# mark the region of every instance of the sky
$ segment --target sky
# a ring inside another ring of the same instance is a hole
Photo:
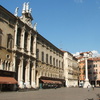
[[[32,15],[34,19],[32,22],[33,24],[36,23],[37,23],[37,30],[39,34],[40,34],[49,41],[57,47],[61,49],[69,52],[73,54],[75,54],[79,52],[83,52],[92,51],[98,55],[100,55],[99,52],[100,54],[100,0],[0,0],[0,5],[1,5],[13,14],[14,14],[16,6],[17,7],[19,7],[18,16],[21,16],[22,8],[24,2],[29,2],[30,6],[31,9],[32,7]]]

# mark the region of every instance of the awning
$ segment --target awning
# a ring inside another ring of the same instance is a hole
[[[51,83],[58,84],[62,84],[62,82],[60,81],[48,80],[40,80],[44,83]]]
[[[50,80],[40,80],[44,83],[52,83],[52,81]]]
[[[62,82],[60,81],[55,81],[55,83],[62,84]]]
[[[16,82],[15,78],[11,77],[0,77],[0,84],[17,84],[17,80]]]

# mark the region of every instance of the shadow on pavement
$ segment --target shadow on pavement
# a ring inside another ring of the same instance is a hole
[[[98,100],[100,100],[100,94],[97,94]]]
[[[95,100],[93,98],[89,99],[88,97],[87,99],[84,100]]]
[[[95,100],[100,100],[100,94],[96,94],[97,98],[97,99]],[[84,100],[94,100],[96,99],[90,98],[92,99],[88,98]]]

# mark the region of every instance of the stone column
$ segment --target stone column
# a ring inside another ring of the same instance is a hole
[[[27,62],[25,74],[25,80],[26,86],[27,88],[31,88],[30,83],[30,60],[28,58]]]
[[[18,25],[18,21],[17,21],[15,26],[15,30],[14,39],[14,50],[16,50],[16,47],[17,37]]]
[[[32,48],[33,46],[32,51],[33,55],[34,53],[34,36],[33,38],[33,42],[32,40],[33,43],[32,46],[33,44]]]
[[[11,71],[13,71],[13,64],[14,66],[13,62],[10,62],[10,65],[8,70]],[[15,70],[14,69],[14,71],[15,71]]]
[[[88,81],[89,80],[88,77],[88,67],[86,66],[88,66],[87,62],[87,58],[85,58],[85,80]]]
[[[25,27],[22,28],[21,37],[21,51],[24,52],[24,44],[25,32]]]
[[[38,36],[34,35],[33,46],[33,52],[35,59],[36,57],[36,44],[37,40],[36,42],[37,38],[37,37]]]
[[[33,61],[32,62],[33,67],[32,65],[31,76],[31,86],[34,88],[36,88],[35,75],[35,63],[37,62]]]
[[[88,66],[87,59],[89,58],[85,57],[85,82],[83,88],[88,88],[86,87],[91,86],[89,82],[88,75]]]
[[[9,68],[10,67],[9,64],[11,62],[7,61],[6,68],[7,71],[10,71]]]
[[[40,72],[36,73],[36,77],[35,75],[36,79],[36,87],[39,87],[39,82],[40,74],[39,76]]]
[[[27,47],[28,53],[30,56],[30,51],[31,47],[30,49],[31,43],[31,30],[28,34],[28,38]]]
[[[18,82],[20,88],[20,80],[21,72],[21,68],[20,64],[17,65],[18,69]]]
[[[6,69],[7,65],[6,67],[7,59],[6,61],[5,59],[3,67],[5,71]]]
[[[19,60],[21,60],[19,66],[20,77],[19,75],[20,79],[19,82],[20,80],[19,85],[20,88],[24,88],[23,81],[23,57]]]
[[[2,69],[2,60],[0,60],[0,69]]]
[[[15,71],[15,67],[16,61],[16,54],[14,52],[12,59],[12,71]]]

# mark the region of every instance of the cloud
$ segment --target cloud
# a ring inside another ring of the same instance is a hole
[[[90,52],[94,53],[93,54],[93,57],[100,57],[100,53],[98,51],[94,50]]]
[[[100,57],[100,53],[96,50],[92,50],[94,51],[90,51],[94,54],[91,56],[96,57]],[[82,52],[76,52],[76,53],[72,55],[74,56],[80,56],[78,55]]]
[[[82,52],[76,52],[76,53],[72,55],[74,56],[80,56],[78,55]]]
[[[84,0],[73,0],[77,3],[83,3]]]

